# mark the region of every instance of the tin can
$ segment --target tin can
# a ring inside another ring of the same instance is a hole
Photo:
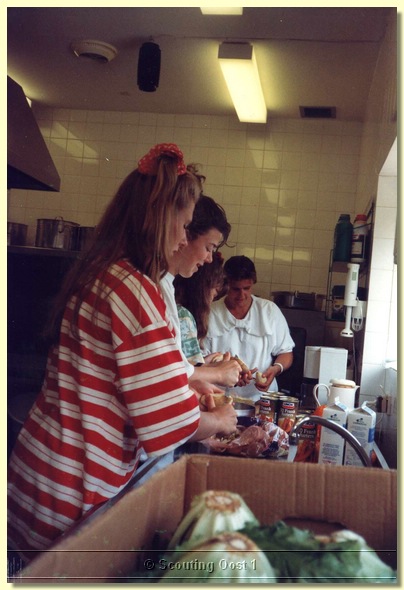
[[[278,408],[278,404],[279,398],[275,395],[266,393],[262,393],[260,398],[259,405],[259,417],[260,419],[275,423],[277,422]]]
[[[297,447],[296,456],[295,454],[294,462],[299,462],[318,463],[318,450],[319,452],[317,441],[317,424],[313,422],[308,422],[301,426]]]
[[[290,433],[296,421],[296,417],[297,411],[299,404],[299,399],[294,397],[286,396],[282,396],[279,400],[278,414],[277,418],[277,422],[278,426],[284,430],[285,432]]]

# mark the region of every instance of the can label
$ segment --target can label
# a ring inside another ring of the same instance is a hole
[[[263,420],[275,423],[277,423],[278,407],[278,403],[279,397],[272,395],[261,395],[259,403],[259,417]]]
[[[278,413],[277,423],[279,427],[287,433],[290,433],[296,421],[296,416],[299,400],[296,398],[285,396],[280,398],[279,404]]]
[[[299,462],[318,463],[318,457],[319,451],[317,438],[317,425],[311,421],[301,426],[296,453],[294,460],[294,462]]]

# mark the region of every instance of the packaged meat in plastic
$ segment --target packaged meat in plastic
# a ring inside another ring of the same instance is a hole
[[[229,454],[252,458],[275,458],[287,455],[289,451],[289,435],[275,424],[271,422],[263,422],[249,426],[245,428],[239,427],[236,433],[227,438],[211,437],[202,442],[213,452]]]

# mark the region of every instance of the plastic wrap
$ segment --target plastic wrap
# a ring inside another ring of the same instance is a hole
[[[203,441],[203,444],[208,447],[211,452],[253,458],[275,458],[288,455],[289,449],[289,435],[274,423],[265,421],[246,427],[239,426],[236,433],[226,438],[222,438],[215,436]]]

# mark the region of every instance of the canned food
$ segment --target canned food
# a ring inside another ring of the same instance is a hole
[[[299,462],[318,463],[319,446],[317,439],[317,424],[311,422],[301,425],[296,454],[293,462]]]
[[[270,422],[277,423],[278,403],[279,397],[273,394],[263,393],[260,398],[259,405],[259,418]]]
[[[296,421],[296,417],[297,411],[299,404],[298,398],[291,397],[287,396],[281,396],[279,402],[279,406],[278,411],[277,422],[278,426],[288,433],[291,431]]]

